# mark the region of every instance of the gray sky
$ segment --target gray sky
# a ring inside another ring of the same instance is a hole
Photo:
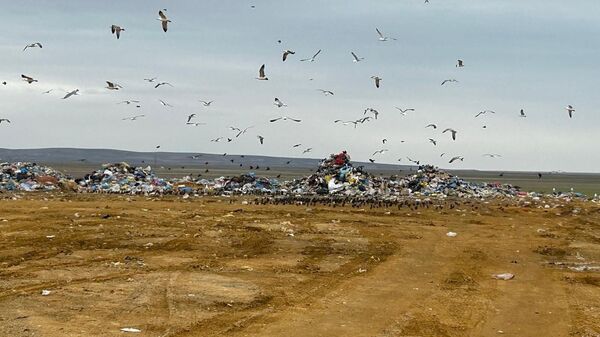
[[[3,3],[5,33],[0,36],[0,80],[9,82],[0,88],[0,118],[9,118],[13,123],[0,125],[0,147],[15,148],[56,147],[113,148],[150,152],[158,144],[165,151],[253,154],[300,157],[303,149],[313,147],[312,157],[319,158],[346,148],[355,160],[375,159],[379,163],[407,163],[406,156],[443,167],[509,170],[554,170],[599,172],[600,119],[596,108],[600,75],[600,20],[600,3],[596,0],[485,0],[431,0],[429,5],[420,0],[213,1],[40,1],[26,0]],[[335,119],[358,120],[368,106],[380,111],[379,119],[354,127],[332,123]],[[231,142],[210,143],[212,138],[236,135],[228,127],[252,126],[252,130]],[[161,30],[157,12],[165,7],[172,22],[166,34]],[[142,79],[155,76],[175,86],[155,88]],[[302,124],[267,121],[281,115],[302,119]],[[206,122],[208,126],[185,126],[187,114],[197,113],[196,122]],[[265,62],[269,81],[256,81],[259,66]],[[111,23],[126,28],[118,41],[110,32]],[[126,99],[141,99],[142,109],[116,103]],[[459,131],[456,142],[440,131],[449,126]],[[104,89],[107,79],[125,86],[117,92]],[[81,89],[81,95],[62,100],[64,90]],[[374,28],[398,40],[379,42]],[[27,43],[41,42],[44,48],[21,51]],[[40,80],[30,85],[19,80],[22,73]],[[288,48],[297,52],[282,63],[281,51]],[[298,61],[313,55],[319,49],[323,50],[314,63]],[[576,108],[574,119],[569,119],[565,107],[569,103]],[[394,106],[417,109],[402,117]],[[275,96],[290,106],[279,109],[272,104]],[[381,89],[374,88],[372,74],[383,78]],[[351,50],[366,59],[358,64],[352,63]],[[465,161],[448,164],[449,156],[464,155]],[[133,122],[120,119],[143,113],[147,117]],[[334,91],[336,95],[327,97],[316,91],[320,88]],[[456,77],[459,83],[440,86],[442,80]],[[197,100],[216,100],[210,108],[203,107]],[[474,118],[475,113],[487,109],[498,112]],[[484,153],[500,153],[503,158],[483,158]],[[165,109],[157,100],[169,101],[174,107]],[[458,58],[465,60],[465,68],[454,67]],[[428,123],[437,123],[438,130],[424,129]],[[383,155],[370,155],[383,148],[391,150]],[[260,145],[255,135],[265,136],[265,145]],[[528,118],[519,118],[519,109],[524,108]],[[437,147],[429,143],[429,137],[438,141]],[[51,95],[40,94],[53,88]],[[292,150],[292,144],[304,144]]]

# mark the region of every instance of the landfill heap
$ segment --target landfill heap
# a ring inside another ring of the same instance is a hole
[[[14,163],[0,163],[0,191],[50,191],[67,187],[67,185],[70,179],[61,173],[49,167],[38,165],[36,163],[22,162]]]
[[[196,181],[196,186],[199,188],[194,191],[204,194],[224,194],[228,195],[233,194],[265,194],[272,195],[285,193],[285,190],[282,190],[279,181],[273,178],[257,177],[253,171],[236,177],[228,178],[222,177],[211,180],[203,179]]]
[[[114,193],[137,194],[167,194],[173,192],[173,184],[166,180],[156,176],[149,166],[145,168],[139,167],[133,167],[123,161],[122,163],[116,163],[104,164],[102,168],[84,176],[83,178],[75,181],[78,184],[80,192],[95,193]]]

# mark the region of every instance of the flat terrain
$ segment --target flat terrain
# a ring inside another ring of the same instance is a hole
[[[534,205],[508,205],[503,202],[446,204],[441,208],[360,208],[311,205],[254,205],[243,202],[252,198],[159,198],[95,195],[25,194],[15,200],[8,194],[0,194],[0,295],[0,336],[123,336],[122,328],[140,328],[139,336],[380,336],[600,336],[600,209],[597,204],[553,201],[545,208]],[[492,273],[514,273],[516,278],[506,281],[492,279]],[[50,290],[50,295],[42,296],[42,290]],[[459,234],[448,238],[449,230]]]

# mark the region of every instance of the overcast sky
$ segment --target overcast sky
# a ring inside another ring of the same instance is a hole
[[[354,160],[374,159],[381,163],[407,163],[406,156],[443,167],[509,170],[552,170],[600,172],[600,117],[597,110],[600,70],[600,2],[596,0],[430,0],[429,5],[420,0],[359,0],[286,1],[276,0],[134,1],[56,1],[24,0],[3,3],[3,33],[0,37],[0,80],[9,82],[0,88],[0,118],[10,118],[12,124],[0,123],[0,148],[70,147],[101,148],[152,151],[157,144],[165,151],[322,157],[346,149]],[[352,120],[360,119],[368,106],[379,110],[379,118],[356,127],[332,123],[335,119]],[[231,142],[209,142],[216,137],[236,137],[228,127],[254,127]],[[157,12],[165,7],[172,22],[167,33],[162,32]],[[150,77],[169,82],[175,87],[164,86],[157,89],[142,79]],[[303,120],[301,124],[285,121],[269,124],[269,119],[283,115]],[[197,113],[196,122],[206,122],[205,126],[185,126],[187,114]],[[118,41],[110,31],[112,23],[126,28]],[[269,81],[256,81],[259,66],[264,63]],[[142,108],[116,103],[128,99],[141,99]],[[440,131],[448,127],[458,130],[456,142]],[[125,87],[118,91],[105,90],[107,79]],[[374,28],[398,40],[380,42]],[[314,63],[298,61],[313,55],[319,49],[323,50]],[[280,59],[283,49],[296,51],[285,63]],[[30,85],[20,80],[21,73],[40,80]],[[77,87],[81,94],[63,101],[62,96]],[[403,117],[393,106],[417,109]],[[371,75],[383,77],[381,88],[375,89]],[[284,109],[272,105],[275,96],[289,105]],[[41,42],[44,47],[22,50],[26,43]],[[571,120],[564,108],[570,103],[577,109]],[[122,117],[146,114],[137,121],[122,121]],[[465,156],[464,162],[448,163],[450,156]],[[351,50],[365,59],[353,64]],[[443,79],[455,78],[460,82],[441,86]],[[488,109],[497,112],[474,118],[479,111]],[[203,107],[199,100],[215,100],[211,107]],[[332,90],[335,96],[325,96],[316,89]],[[455,68],[457,58],[465,61],[465,68]],[[173,108],[163,108],[158,99],[171,103]],[[502,154],[501,158],[486,158],[485,153]],[[386,154],[371,155],[379,149],[390,149]],[[439,129],[424,128],[428,123],[437,123]],[[265,145],[260,145],[256,135],[265,136]],[[523,108],[528,118],[519,118],[519,109]],[[308,146],[314,151],[301,155]]]

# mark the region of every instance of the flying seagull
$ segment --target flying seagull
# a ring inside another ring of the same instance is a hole
[[[261,145],[264,143],[264,137],[260,135],[257,135],[257,139],[258,138]]]
[[[159,102],[164,106],[169,107],[173,107],[172,105],[160,99],[159,98]]]
[[[158,77],[153,77],[151,78],[145,78],[144,80],[150,83],[154,82],[157,78]]]
[[[199,100],[199,103],[200,101],[203,105],[203,106],[207,107],[211,105],[214,101],[214,100],[209,101]]]
[[[433,139],[429,138],[429,140],[435,147],[437,144],[437,142]]]
[[[106,88],[110,90],[120,90],[118,89],[123,87],[122,86],[118,84],[108,81],[106,81],[107,85],[107,87]]]
[[[333,95],[335,94],[331,91],[322,89],[316,89],[322,92],[325,96],[332,95]]]
[[[118,104],[122,104],[124,103],[128,105],[132,103],[140,103],[140,101],[136,100],[126,100],[116,103]]]
[[[295,144],[291,147],[296,148],[302,145],[303,144],[297,143],[299,144]]]
[[[206,125],[206,123],[196,122],[187,122],[186,125],[191,125],[195,126]]]
[[[525,113],[524,114],[524,109],[520,109],[520,117],[527,117]]]
[[[191,119],[195,117],[196,115],[197,114],[193,113],[187,116],[187,120],[186,124],[189,123],[190,123]]]
[[[383,153],[390,151],[387,149],[383,149],[376,151],[371,155],[374,156],[377,154],[385,154]]]
[[[219,138],[212,139],[209,141],[214,142],[219,142],[224,138],[222,137],[217,137]]]
[[[246,127],[246,128],[242,130],[242,129],[236,127],[230,126],[230,129],[233,131],[238,131],[237,135],[235,136],[236,138],[243,134],[247,132],[247,130],[253,127],[253,126]]]
[[[303,153],[304,154],[310,152],[311,152],[312,148],[308,148],[304,150]]]
[[[489,110],[484,110],[475,115],[475,118],[479,116],[487,113],[491,113],[495,114],[495,111]]]
[[[420,165],[420,161],[414,160],[409,157],[406,158],[410,161],[408,162],[411,162],[417,165]]]
[[[447,133],[445,132],[450,131],[452,135],[452,139],[455,140],[456,140],[456,137],[457,131],[451,128],[449,128],[445,129],[442,133]]]
[[[407,115],[405,114],[409,111],[413,111],[414,113],[415,109],[413,108],[411,108],[403,109],[395,106],[396,109],[400,111],[402,115]]]
[[[452,82],[457,83],[459,82],[455,79],[447,79],[445,80],[440,84],[443,85],[447,83],[451,83]]]
[[[76,89],[72,91],[67,93],[62,99],[66,99],[74,95],[78,95],[79,89]]]
[[[276,97],[274,100],[274,105],[275,105],[279,108],[283,107],[287,107],[287,104],[283,103],[280,99]]]
[[[391,39],[392,40],[396,40],[396,38],[392,38],[384,36],[381,31],[377,28],[376,27],[376,31],[379,36],[379,41],[387,41]]]
[[[262,80],[268,80],[268,77],[265,76],[265,64],[264,64],[260,67],[259,72],[259,77],[258,77],[255,79]]]
[[[435,124],[429,124],[424,128],[431,127],[434,129],[437,129],[437,125]]]
[[[490,158],[503,157],[499,154],[483,154],[483,156],[490,157]]]
[[[463,60],[459,59],[457,61],[456,67],[464,67],[464,63]]]
[[[379,112],[375,109],[370,107],[365,109],[363,115],[364,115],[368,112],[372,113],[373,114],[375,119],[379,118],[378,117]]]
[[[457,160],[464,161],[464,157],[458,156],[454,156],[456,157],[452,157],[449,162],[450,163],[452,163]]]
[[[134,121],[138,119],[136,118],[144,117],[146,116],[142,114],[143,115],[138,115],[124,118],[121,120],[129,120]]]
[[[379,88],[380,86],[380,81],[382,81],[382,78],[381,78],[377,76],[371,76],[372,79],[374,79],[376,88]]]
[[[161,21],[162,28],[164,32],[167,32],[168,28],[168,23],[172,21],[170,20],[169,20],[162,10],[159,10],[159,18],[156,19],[160,21]]]
[[[5,118],[0,118],[0,124],[3,122],[11,123],[9,119]]]
[[[568,105],[565,109],[568,111],[569,117],[570,118],[572,118],[573,112],[575,112],[575,110],[572,105]]]
[[[172,87],[174,86],[168,82],[159,82],[161,83],[157,83],[154,88],[157,88],[164,85],[168,85]]]
[[[38,82],[38,80],[34,79],[33,78],[22,74],[21,76],[23,80],[24,81],[28,82],[30,84],[34,82]]]
[[[353,62],[356,63],[361,61],[364,60],[364,57],[360,57],[360,58],[353,52],[351,52],[351,53],[353,57]]]
[[[117,25],[113,25],[112,24],[111,29],[112,34],[116,34],[116,38],[119,39],[121,31],[125,31],[125,29]]]
[[[44,92],[41,93],[43,94],[47,94],[51,93],[54,89],[50,89]]]
[[[303,61],[307,61],[314,62],[317,56],[321,53],[321,49],[320,49],[310,58],[302,59],[299,61],[305,62]]]
[[[386,144],[387,140],[388,139],[383,138],[385,139],[382,139],[382,143],[385,144]]]
[[[24,51],[28,48],[33,48],[37,47],[42,48],[42,44],[38,42],[34,43],[32,43],[25,46],[23,50]]]
[[[290,50],[287,50],[283,51],[282,61],[286,61],[286,58],[287,60],[288,55],[293,54],[291,55],[295,54],[295,52]]]
[[[284,120],[289,120],[298,123],[302,121],[300,119],[296,119],[285,116],[280,117],[276,118],[270,120],[270,122],[275,122],[281,120],[286,121]]]
[[[335,120],[334,123],[340,123],[340,122],[344,125],[354,124],[354,128],[356,128],[358,123],[360,122],[358,121],[347,121],[339,120]]]

